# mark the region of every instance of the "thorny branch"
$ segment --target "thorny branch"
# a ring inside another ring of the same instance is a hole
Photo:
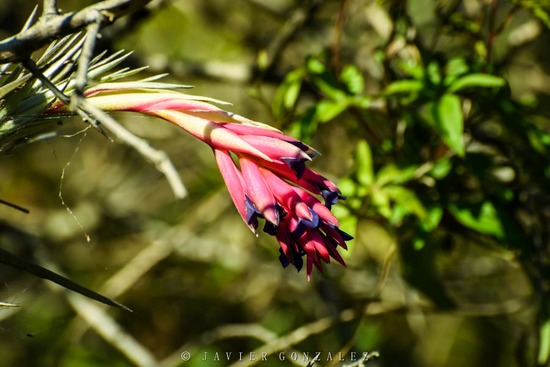
[[[56,1],[52,0],[45,0],[43,14],[37,22],[27,29],[15,35],[0,42],[0,64],[15,62],[19,62],[28,58],[34,52],[54,40],[70,34],[75,33],[91,24],[101,22],[102,25],[110,24],[120,17],[130,13],[145,6],[151,0],[107,0],[96,3],[78,11],[64,14],[58,14]]]
[[[101,127],[106,127],[118,140],[133,148],[148,160],[153,163],[160,172],[164,174],[174,193],[177,198],[184,198],[187,193],[181,179],[171,161],[164,152],[153,148],[145,141],[134,135],[123,127],[119,123],[102,111],[88,104],[81,95],[87,83],[87,74],[95,43],[102,25],[114,21],[116,14],[124,14],[136,9],[138,5],[143,6],[150,0],[137,0],[132,1],[124,0],[107,0],[74,13],[64,16],[57,15],[57,6],[56,1],[45,0],[43,14],[36,24],[25,28],[20,34],[0,43],[0,64],[2,60],[2,45],[9,44],[11,39],[28,39],[27,34],[45,34],[35,30],[59,18],[69,19],[81,17],[90,22],[85,24],[87,33],[78,62],[75,93],[70,98],[55,86],[41,71],[30,57],[30,53],[19,55],[16,59],[49,89],[53,92],[55,96],[85,121],[91,124],[103,133]],[[49,38],[59,38],[61,34],[51,34]],[[79,28],[70,28],[74,32]],[[111,14],[108,18],[104,17],[107,14]],[[52,27],[45,27],[46,31]],[[124,7],[126,12],[121,11]]]

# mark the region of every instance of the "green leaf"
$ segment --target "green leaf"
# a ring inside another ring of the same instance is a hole
[[[400,168],[393,164],[387,164],[380,169],[377,174],[376,183],[379,186],[383,186],[389,183],[402,184],[408,181],[413,178],[417,170],[417,166],[409,166],[402,168]]]
[[[443,215],[443,208],[439,206],[434,206],[427,209],[426,215],[420,223],[420,227],[426,232],[430,232],[437,228],[440,222]]]
[[[306,67],[309,72],[315,74],[320,74],[326,72],[326,68],[325,64],[318,59],[314,57],[310,57],[306,62]]]
[[[550,319],[547,319],[541,327],[539,331],[539,336],[540,344],[538,354],[538,365],[542,366],[547,364],[550,358]]]
[[[400,207],[404,215],[405,214],[413,214],[422,219],[426,217],[426,210],[421,202],[413,191],[406,188],[402,186],[394,185],[390,185],[392,186],[387,186],[383,189],[390,199],[395,203],[395,207]]]
[[[318,127],[319,122],[317,116],[317,110],[316,106],[312,106],[298,116],[296,120],[293,123],[290,130],[290,134],[298,139],[308,141],[312,139],[316,132]]]
[[[289,73],[288,73],[284,80],[277,89],[274,96],[272,109],[275,116],[280,118],[282,116],[288,111],[294,108],[299,95],[304,75],[303,69],[297,69]]]
[[[460,98],[453,94],[444,94],[436,103],[432,105],[432,116],[436,127],[439,131],[443,140],[447,146],[454,150],[459,156],[464,156],[463,129],[463,118]]]
[[[423,89],[424,86],[422,82],[418,80],[399,80],[392,83],[387,86],[384,92],[385,95],[404,94],[416,93]]]
[[[452,163],[450,159],[446,158],[442,158],[434,162],[434,164],[433,168],[429,172],[432,177],[436,179],[441,179],[447,176],[447,175],[450,171],[452,168]]]
[[[374,180],[374,175],[372,161],[372,154],[370,148],[368,144],[365,140],[361,140],[357,145],[356,150],[357,179],[360,184],[366,186],[371,186]]]
[[[445,71],[446,77],[458,77],[458,76],[466,74],[469,70],[469,66],[465,59],[463,58],[454,58],[450,60],[449,61],[445,67]]]
[[[365,81],[362,75],[357,66],[353,65],[346,65],[343,69],[340,75],[340,79],[350,93],[355,95],[359,94],[363,92],[365,87]]]
[[[429,79],[433,86],[434,85],[439,85],[441,82],[441,71],[438,64],[435,62],[430,62],[427,68],[427,74]]]
[[[485,201],[478,207],[466,206],[462,206],[458,204],[451,204],[448,208],[450,212],[460,223],[469,228],[481,233],[494,236],[499,239],[503,239],[505,235],[504,229],[493,204],[489,201]]]
[[[327,97],[335,101],[345,101],[348,97],[347,93],[342,90],[340,85],[334,74],[329,70],[323,62],[315,58],[309,58],[306,63],[306,69],[309,74],[309,77],[316,88]]]
[[[316,109],[316,116],[319,122],[323,123],[328,122],[332,120],[345,110],[348,106],[347,102],[326,100],[322,100],[317,104]]]
[[[392,216],[392,212],[390,203],[390,199],[386,191],[379,189],[374,189],[371,193],[371,201],[373,205],[377,211],[380,215],[386,218],[390,218]]]
[[[489,88],[500,87],[504,86],[506,82],[503,78],[487,74],[477,73],[473,73],[459,78],[452,83],[448,89],[448,92],[455,92],[467,88],[474,87]]]

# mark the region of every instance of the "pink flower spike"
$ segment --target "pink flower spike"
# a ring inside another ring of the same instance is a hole
[[[171,110],[154,111],[154,114],[167,120],[177,125],[192,135],[205,142],[214,148],[224,150],[249,154],[268,161],[272,161],[266,154],[247,143],[234,133],[226,129],[214,122],[187,114],[183,112]]]
[[[299,140],[285,134],[273,128],[269,129],[260,127],[241,124],[223,123],[224,127],[240,135],[247,135],[264,136],[273,138],[285,141],[299,148],[304,152],[310,157],[312,158],[321,154],[310,146],[304,143]]]
[[[252,231],[256,234],[256,229],[253,223],[249,222],[249,215],[246,204],[246,199],[244,189],[244,181],[240,172],[237,168],[229,152],[213,149],[218,167],[226,185],[236,208],[243,220]]]
[[[333,226],[340,226],[339,222],[332,212],[315,197],[307,192],[297,187],[293,186],[291,187],[307,205],[314,211],[318,214],[321,219]]]
[[[319,153],[306,144],[285,134],[273,127],[254,121],[217,107],[225,103],[205,97],[188,95],[174,91],[172,85],[145,81],[124,83],[102,83],[87,89],[84,93],[89,103],[106,111],[132,111],[162,118],[172,123],[211,146],[220,172],[240,216],[255,234],[259,219],[265,219],[264,232],[275,236],[279,244],[280,261],[284,268],[291,264],[300,272],[306,261],[307,279],[311,279],[313,265],[322,272],[324,263],[329,263],[331,258],[345,266],[344,260],[339,253],[339,247],[347,249],[346,241],[352,240],[351,236],[339,229],[339,222],[330,210],[331,205],[344,198],[335,184],[315,171],[306,167],[306,163]],[[43,114],[50,116],[71,112],[61,101],[54,101]],[[325,199],[322,203],[319,195]]]
[[[317,264],[319,261],[317,257],[317,252],[316,252],[314,244],[311,242],[307,242],[304,246],[304,250],[306,254],[306,268],[307,278],[309,282],[311,279],[312,269],[312,265],[315,263],[318,268],[320,267]],[[321,270],[322,272],[322,267]]]
[[[287,212],[295,215],[299,218],[309,222],[313,222],[315,218],[311,210],[294,191],[291,185],[278,177],[268,170],[260,167],[260,170],[266,182],[275,198]],[[317,223],[313,224],[314,226],[318,226],[318,216],[317,219]]]
[[[306,153],[296,146],[286,141],[266,136],[250,135],[242,135],[240,136],[244,141],[261,150],[273,159],[295,159],[312,160]]]
[[[318,257],[326,263],[330,263],[330,255],[328,249],[327,251],[327,246],[323,237],[319,231],[307,231],[305,235],[305,240],[309,243],[313,244]]]
[[[242,173],[246,186],[246,190],[254,204],[262,214],[267,221],[271,223],[276,227],[279,223],[279,215],[276,201],[267,185],[263,176],[255,162],[251,160],[245,155],[240,154],[238,155]]]
[[[326,247],[326,248],[329,252],[331,257],[333,258],[339,263],[345,267],[346,267],[345,261],[343,259],[337,250],[335,245],[333,246],[329,244]]]
[[[321,228],[326,234],[326,235],[334,240],[336,244],[340,245],[343,249],[348,250],[347,245],[345,241],[347,241],[353,239],[353,237],[337,228],[337,227],[333,228],[329,225],[322,225]]]
[[[132,111],[147,113],[165,109],[183,111],[190,113],[193,112],[218,112],[223,110],[211,104],[190,98],[180,93],[170,92],[118,92],[114,91],[109,93],[99,93],[95,95],[88,96],[88,101],[96,106],[105,110]]]

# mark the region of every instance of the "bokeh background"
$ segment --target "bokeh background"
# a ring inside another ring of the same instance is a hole
[[[369,0],[242,0],[226,1],[161,0],[103,30],[96,51],[133,50],[126,67],[151,66],[143,75],[169,73],[165,81],[194,85],[193,93],[232,102],[231,111],[270,124],[306,141],[323,154],[310,165],[340,185],[348,200],[335,208],[344,229],[356,237],[345,256],[347,268],[332,263],[308,282],[305,273],[279,266],[277,241],[261,232],[257,238],[243,224],[231,202],[208,147],[165,122],[135,114],[115,114],[117,121],[170,156],[189,192],[184,199],[175,199],[165,178],[137,152],[107,138],[74,117],[59,122],[58,137],[27,144],[0,156],[0,197],[29,209],[29,215],[0,205],[0,243],[3,248],[58,272],[131,308],[133,313],[108,308],[8,266],[0,266],[0,300],[20,306],[0,308],[0,366],[306,366],[316,352],[323,352],[316,366],[359,365],[356,355],[378,351],[380,356],[363,364],[367,366],[546,366],[550,341],[548,317],[548,150],[549,42],[547,3],[534,1],[462,0],[379,1]],[[0,5],[0,38],[17,33],[35,5],[34,1],[1,0]],[[73,11],[90,3],[85,1],[59,1],[63,11]],[[474,74],[467,86],[452,86],[452,79]],[[456,122],[464,125],[457,138],[444,129]],[[440,110],[440,121],[426,117],[432,108]],[[457,139],[465,141],[465,154],[460,154]],[[492,74],[502,79],[484,79],[478,74]]]

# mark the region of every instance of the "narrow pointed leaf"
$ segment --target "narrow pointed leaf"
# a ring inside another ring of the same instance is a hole
[[[506,82],[503,78],[492,75],[479,73],[476,73],[467,75],[456,80],[452,83],[448,90],[450,92],[455,92],[467,88],[474,87],[491,88],[496,87],[500,87],[504,86]]]
[[[131,309],[117,302],[78,284],[52,271],[28,261],[24,260],[17,256],[5,250],[0,249],[0,263],[4,264],[29,273],[41,278],[51,281],[67,289],[68,289],[92,299],[110,306],[126,310],[131,312]]]

